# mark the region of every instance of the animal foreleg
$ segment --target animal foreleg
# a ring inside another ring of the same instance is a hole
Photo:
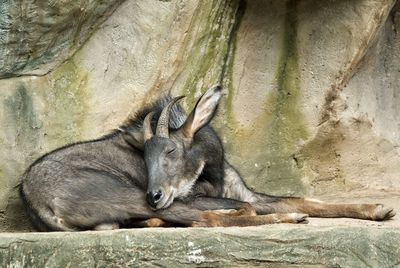
[[[281,197],[268,195],[251,191],[246,185],[236,170],[227,162],[225,162],[224,169],[225,174],[224,179],[225,184],[224,189],[224,197],[240,200],[241,201],[250,203],[256,210],[257,214],[286,213],[305,213],[312,217],[333,217],[331,218],[342,217],[355,218],[373,220],[386,220],[395,216],[395,213],[392,208],[385,207],[381,204],[340,204],[326,203],[319,200],[295,197]]]
[[[381,204],[338,204],[328,203],[313,199],[294,197],[274,197],[261,194],[257,194],[258,200],[252,204],[260,214],[269,213],[272,211],[282,213],[296,212],[309,214],[312,217],[319,217],[336,218],[338,217],[355,218],[380,221],[389,219],[395,216],[395,213],[392,208],[386,207]]]

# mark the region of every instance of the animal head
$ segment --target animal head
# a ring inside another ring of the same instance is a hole
[[[177,97],[171,100],[162,111],[157,124],[156,133],[154,134],[151,128],[151,121],[154,113],[150,112],[146,117],[143,124],[144,157],[148,173],[147,201],[153,209],[160,209],[169,207],[175,198],[182,198],[188,195],[203,169],[205,165],[204,153],[201,149],[201,144],[195,144],[194,136],[198,131],[209,123],[213,117],[219,102],[221,95],[221,89],[219,85],[211,88],[203,95],[200,98],[182,126],[175,130],[169,130],[169,116],[172,106],[183,97]]]

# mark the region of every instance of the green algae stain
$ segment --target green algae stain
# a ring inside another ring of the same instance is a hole
[[[51,73],[47,79],[48,92],[44,92],[44,97],[49,106],[48,106],[46,111],[47,119],[50,129],[49,134],[54,135],[55,143],[62,144],[79,141],[82,137],[82,133],[84,130],[86,115],[88,111],[87,98],[87,78],[88,74],[87,71],[79,67],[72,58],[58,67],[55,71]]]
[[[0,216],[0,230],[6,225],[9,218],[8,213],[15,209],[10,203],[13,193],[13,189],[18,183],[18,178],[26,167],[36,158],[40,140],[40,129],[42,126],[33,98],[32,93],[23,83],[19,83],[13,91],[11,95],[7,96],[3,101],[4,123],[3,128],[3,132],[5,139],[0,139],[0,145],[2,149],[0,156],[3,160],[0,164],[0,215],[3,210],[3,220]]]
[[[257,187],[268,188],[271,192],[297,194],[305,194],[305,188],[301,181],[302,174],[300,169],[296,165],[293,155],[299,142],[306,139],[308,135],[299,105],[300,91],[300,73],[298,63],[297,36],[297,0],[289,0],[286,4],[286,16],[284,22],[284,28],[281,53],[279,59],[277,70],[275,75],[277,87],[267,97],[264,109],[266,113],[259,118],[257,123],[263,128],[261,133],[266,133],[265,139],[265,147],[268,151],[259,155],[258,158],[265,157],[265,172],[260,173],[266,176],[264,180],[256,179],[253,186]],[[261,160],[257,158],[257,162]]]
[[[300,90],[300,74],[298,62],[297,37],[297,9],[297,0],[291,0],[286,3],[287,11],[284,26],[283,44],[275,77],[276,77],[277,88],[267,98],[265,110],[271,112],[268,124],[264,124],[268,129],[266,137],[268,152],[266,155],[268,166],[268,177],[269,175],[268,187],[273,191],[278,191],[284,185],[288,188],[290,193],[305,194],[305,188],[301,181],[302,174],[296,165],[293,155],[299,142],[306,139],[308,135],[301,110],[299,106]],[[255,185],[259,184],[256,181]]]
[[[42,124],[38,117],[34,108],[32,97],[25,86],[21,83],[16,89],[15,93],[11,96],[4,100],[4,106],[10,122],[9,128],[14,134],[14,146],[18,146],[22,147],[27,146],[35,146],[38,142],[38,138],[37,129],[41,127]]]
[[[212,1],[200,1],[191,23],[194,32],[187,35],[187,38],[196,40],[189,53],[186,66],[188,74],[182,93],[187,96],[185,101],[186,107],[193,107],[197,99],[196,92],[203,92],[211,86],[221,81],[221,75],[224,71],[224,67],[227,53],[229,53],[229,36],[226,36],[227,32],[230,32],[235,22],[231,18],[235,16],[239,1],[231,1],[227,2],[218,0]]]
[[[18,184],[18,179],[26,168],[40,155],[67,143],[80,140],[85,117],[87,112],[86,98],[86,82],[87,72],[78,67],[73,61],[68,61],[51,73],[43,77],[31,79],[25,79],[19,84],[15,88],[2,102],[5,122],[4,131],[5,139],[0,139],[3,151],[0,155],[4,160],[0,165],[0,215],[0,231],[28,229],[27,225],[21,222],[21,218],[25,215],[22,211],[17,193],[13,187]]]
[[[225,53],[224,62],[221,73],[220,82],[227,93],[221,100],[218,114],[213,121],[213,126],[223,138],[224,146],[227,151],[235,150],[236,143],[234,142],[240,126],[234,115],[234,104],[235,88],[232,82],[233,80],[233,69],[238,41],[238,33],[246,8],[246,1],[241,0],[236,2],[234,17],[234,22],[228,35],[227,46]]]
[[[239,1],[239,2],[235,18],[235,23],[230,34],[229,42],[228,57],[226,61],[225,76],[228,78],[225,78],[224,85],[228,88],[228,93],[226,105],[226,113],[227,119],[231,126],[237,128],[239,127],[234,115],[233,108],[233,103],[235,90],[232,83],[233,77],[233,65],[235,61],[235,56],[237,48],[238,40],[238,32],[245,13],[246,7],[246,1]]]
[[[295,152],[298,142],[307,138],[307,132],[302,114],[298,104],[300,96],[300,73],[298,63],[297,36],[296,6],[297,0],[291,0],[287,2],[287,12],[284,26],[283,47],[280,58],[276,75],[277,89],[268,96],[267,106],[272,108],[272,120],[268,137],[270,153],[269,159],[270,165],[269,172],[270,176],[276,177],[274,188],[280,187],[281,182],[289,185],[291,189],[297,193],[304,193],[305,189],[301,182],[301,173],[295,165],[292,155]]]
[[[231,82],[234,58],[238,37],[234,38],[233,52],[231,56],[231,63],[227,72],[230,77],[228,85],[229,93],[225,105],[224,124],[219,120],[217,129],[224,137],[227,142],[224,145],[233,163],[240,169],[250,185],[261,191],[266,191],[277,194],[305,194],[305,188],[301,181],[302,173],[293,156],[296,151],[296,147],[301,141],[306,139],[308,135],[299,105],[300,91],[300,73],[298,64],[296,6],[296,1],[287,1],[281,51],[279,55],[279,60],[275,75],[276,79],[276,88],[267,97],[264,104],[263,111],[254,121],[250,127],[243,127],[235,118],[233,111],[234,107],[233,102],[235,89]]]

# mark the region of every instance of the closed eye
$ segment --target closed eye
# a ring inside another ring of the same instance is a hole
[[[175,153],[176,148],[174,148],[170,150],[166,153],[168,155],[173,153],[174,151]]]

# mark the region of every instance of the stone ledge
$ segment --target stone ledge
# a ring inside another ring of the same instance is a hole
[[[400,264],[400,229],[383,227],[319,227],[303,225],[280,225],[239,228],[185,228],[120,230],[112,231],[68,233],[0,233],[0,267],[137,267],[160,266],[164,267],[194,265],[192,266],[211,267],[265,266],[274,267],[392,267]]]

